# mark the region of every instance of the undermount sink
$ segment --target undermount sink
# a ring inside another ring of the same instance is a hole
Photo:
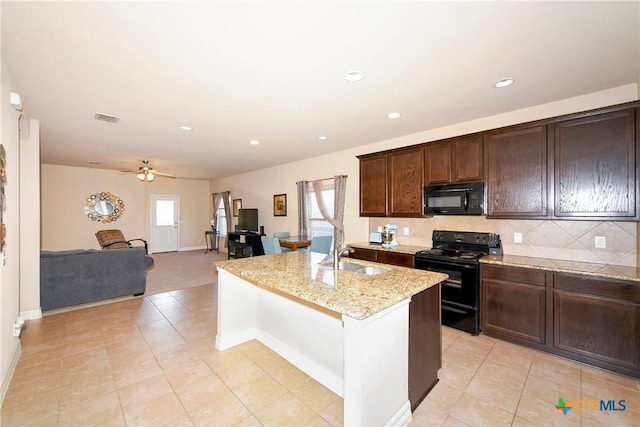
[[[340,261],[338,266],[338,270],[348,271],[352,271],[358,273],[368,275],[376,275],[385,273],[390,271],[389,269],[377,267],[369,266],[365,266],[353,263],[348,262],[344,262]]]

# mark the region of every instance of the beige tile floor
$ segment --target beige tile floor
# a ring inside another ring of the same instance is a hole
[[[297,425],[342,425],[342,399],[255,340],[223,352],[216,351],[213,344],[216,326],[216,285],[206,285],[56,314],[29,322],[22,339],[23,351],[2,408],[2,425],[130,426]],[[440,381],[413,415],[412,426],[533,426],[537,425],[630,426],[640,425],[640,383],[636,380],[482,336],[476,337],[443,327],[443,368],[440,372]],[[568,401],[583,399],[625,399],[627,409],[623,412],[571,411],[566,415],[555,409],[559,396]]]

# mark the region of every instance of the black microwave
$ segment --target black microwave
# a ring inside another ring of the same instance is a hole
[[[425,215],[484,215],[484,182],[473,182],[469,183],[448,184],[427,186],[424,187],[424,211]]]

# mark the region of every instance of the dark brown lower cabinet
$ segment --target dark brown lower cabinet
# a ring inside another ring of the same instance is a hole
[[[599,366],[623,372],[629,370],[640,377],[640,285],[635,285],[628,282],[612,280],[605,280],[569,275],[553,275],[553,310],[554,328],[553,347],[582,361],[587,361]]]
[[[381,250],[361,248],[354,248],[354,252],[348,256],[351,258],[370,261],[412,268],[414,267],[414,260],[415,258],[413,254],[409,254],[389,251],[380,249]]]
[[[640,378],[640,283],[636,282],[507,266],[483,264],[481,290],[481,321],[484,334],[529,346],[624,374]]]
[[[377,251],[372,249],[358,248],[353,248],[355,252],[349,254],[349,258],[358,259],[369,261],[373,261],[373,262],[377,261]]]
[[[516,283],[487,280],[484,284],[481,313],[483,313],[482,329],[486,332],[492,331],[501,334],[540,344],[545,344],[545,288],[537,286]]]
[[[413,296],[409,306],[409,374],[408,378],[409,386],[409,398],[411,406],[413,412],[439,380],[437,374],[442,365],[441,350],[440,284]]]
[[[410,255],[402,253],[398,253],[387,251],[377,251],[377,262],[405,267],[414,268],[415,264],[415,259],[414,255]]]

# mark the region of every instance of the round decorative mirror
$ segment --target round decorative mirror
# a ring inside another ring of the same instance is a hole
[[[88,218],[94,221],[105,223],[113,222],[120,218],[120,217],[124,211],[124,202],[119,197],[107,192],[93,194],[88,197],[84,209],[84,211]]]
[[[95,210],[99,215],[103,216],[107,215],[111,215],[115,209],[115,208],[114,204],[110,201],[106,200],[105,200],[98,202],[95,206]]]

